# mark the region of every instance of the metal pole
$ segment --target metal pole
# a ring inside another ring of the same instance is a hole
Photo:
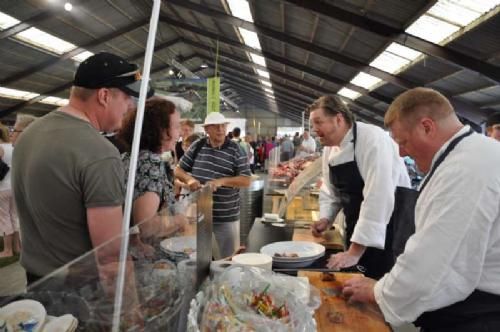
[[[149,80],[155,40],[160,10],[161,0],[154,0],[149,27],[149,31],[144,62],[144,66],[136,117],[133,142],[132,145],[125,203],[124,214],[122,224],[122,234],[119,267],[115,295],[112,331],[119,332],[120,323],[121,309],[123,298],[123,290],[125,281],[125,277],[129,235],[129,229],[136,171],[140,140],[144,115],[145,104]]]
[[[302,133],[304,132],[305,126],[305,113],[303,110],[302,114],[302,118],[301,116],[302,122]]]

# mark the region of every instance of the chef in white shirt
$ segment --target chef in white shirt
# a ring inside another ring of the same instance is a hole
[[[386,233],[394,207],[396,186],[410,187],[410,180],[403,159],[399,156],[396,145],[390,136],[379,127],[355,121],[352,113],[344,103],[337,96],[322,96],[309,107],[311,123],[323,146],[338,146],[338,150],[325,149],[323,156],[324,169],[323,174],[323,187],[320,193],[320,220],[313,225],[313,235],[318,236],[330,226],[338,213],[343,208],[346,223],[345,236],[347,251],[332,255],[327,265],[331,268],[343,268],[358,264],[364,267],[368,276],[379,278],[391,268],[394,262],[394,256],[391,249],[391,238]]]
[[[421,186],[415,212],[415,233],[409,238],[403,253],[398,258],[392,270],[377,282],[368,278],[356,278],[346,282],[343,293],[353,301],[374,302],[379,306],[387,322],[396,326],[412,321],[426,332],[500,331],[500,171],[496,166],[500,165],[500,145],[495,141],[476,133],[459,121],[449,101],[434,89],[416,88],[399,95],[391,105],[385,115],[385,122],[399,146],[401,155],[408,155],[414,158],[420,170],[427,174]]]
[[[301,157],[305,157],[312,154],[316,151],[316,144],[315,139],[311,137],[308,129],[304,129],[303,138],[301,144],[298,148],[299,154],[296,156]]]

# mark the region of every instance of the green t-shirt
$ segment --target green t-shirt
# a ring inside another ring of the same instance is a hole
[[[12,187],[18,209],[23,247],[21,263],[28,272],[41,276],[45,275],[93,249],[87,225],[86,208],[122,205],[124,200],[124,182],[123,167],[118,150],[87,122],[57,110],[36,121],[22,133],[15,147],[13,157]]]

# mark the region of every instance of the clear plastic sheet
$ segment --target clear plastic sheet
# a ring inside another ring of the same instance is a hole
[[[193,261],[178,247],[178,252],[164,246],[165,240],[189,237],[196,237],[197,220],[196,215],[196,199],[187,201],[194,211],[193,216],[189,216],[179,213],[172,215],[168,209],[163,210],[153,217],[138,224],[139,234],[128,234],[131,243],[128,248],[120,323],[120,331],[177,331],[181,323],[185,322],[190,299],[186,299],[195,288],[196,257]],[[46,310],[46,318],[37,322],[40,327],[47,323],[49,316],[61,316],[67,314],[73,315],[78,321],[77,331],[111,331],[113,326],[114,298],[119,265],[118,250],[123,239],[119,236],[113,239],[69,263],[29,286],[26,293],[0,299],[0,307],[22,299],[30,299],[40,302]],[[194,268],[186,269],[188,261]],[[180,212],[183,209],[172,209]]]
[[[321,303],[319,291],[303,279],[279,274],[257,268],[237,266],[228,269],[217,277],[198,294],[191,304],[191,310],[188,316],[188,331],[192,332],[207,331],[252,331],[273,332],[288,331],[305,332],[316,331],[316,323],[314,319],[314,311]],[[258,299],[267,299],[269,306],[258,306]]]

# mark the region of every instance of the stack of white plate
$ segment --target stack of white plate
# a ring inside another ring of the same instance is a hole
[[[78,321],[72,314],[67,314],[59,317],[47,316],[47,322],[44,327],[42,332],[74,332],[78,326]]]
[[[251,266],[260,268],[271,271],[272,267],[272,259],[270,256],[260,253],[242,253],[244,254],[239,254],[232,257],[232,261],[240,265]]]
[[[316,260],[325,254],[325,247],[314,242],[300,241],[282,241],[269,244],[261,248],[260,252],[267,255],[272,256],[274,267],[283,268],[300,268],[309,266]],[[296,257],[286,257],[286,255],[291,255],[296,253]],[[285,254],[285,257],[276,256],[276,254],[281,255]]]
[[[180,237],[175,237],[166,239],[160,242],[160,246],[163,251],[168,254],[171,258],[176,260],[189,258],[192,259],[196,259],[196,236],[182,236]]]
[[[6,305],[0,308],[0,320],[5,321],[6,329],[8,331],[20,331],[20,324],[27,324],[31,327],[30,331],[37,332],[42,331],[42,327],[45,323],[47,314],[45,308],[40,302],[32,300],[19,300]]]

